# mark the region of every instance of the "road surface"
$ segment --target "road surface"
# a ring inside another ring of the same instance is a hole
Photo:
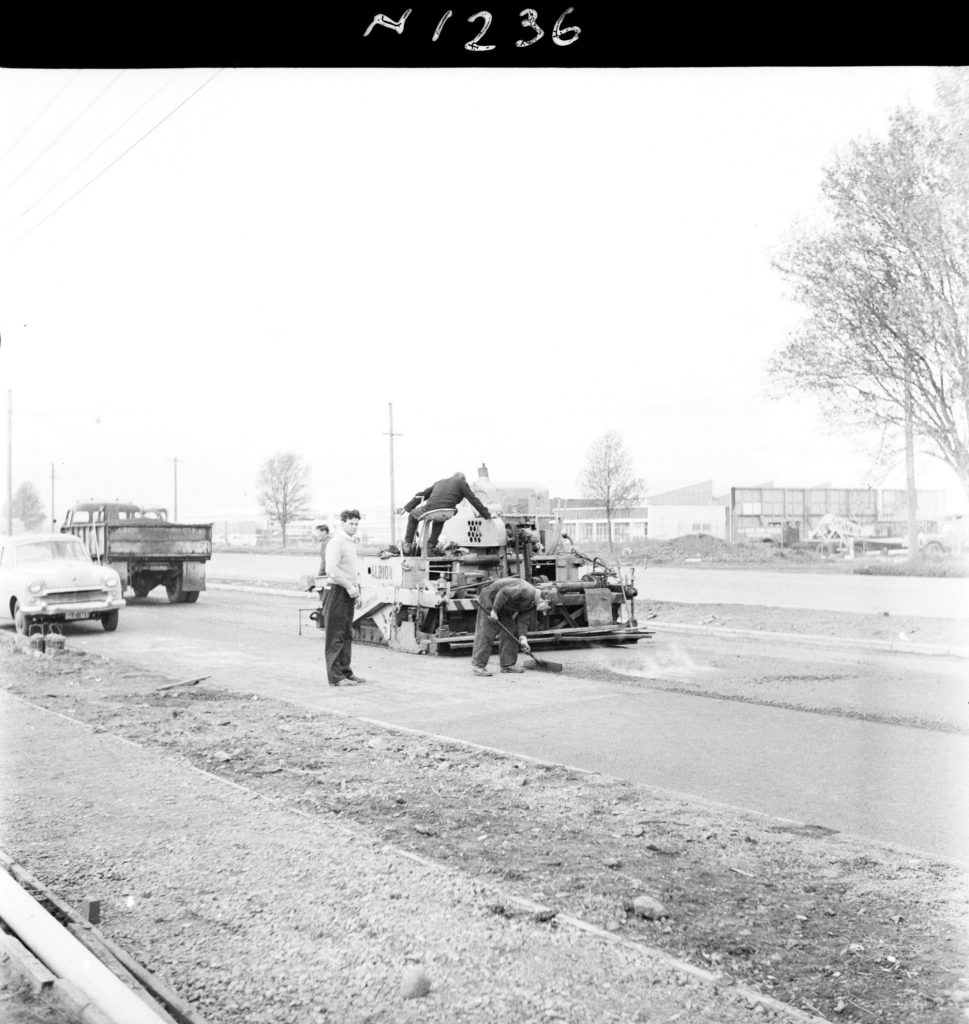
[[[951,859],[969,861],[969,826],[962,811],[969,802],[969,719],[966,712],[965,662],[956,659],[798,646],[797,642],[662,635],[631,648],[558,651],[553,656],[567,665],[562,675],[471,677],[467,657],[436,658],[407,655],[357,645],[353,668],[369,680],[363,687],[333,689],[324,684],[321,635],[298,610],[311,604],[307,595],[277,596],[213,588],[195,605],[169,605],[161,595],[128,605],[113,635],[88,622],[68,627],[69,645],[150,664],[182,679],[211,674],[211,684],[233,688],[619,776],[632,781],[892,843]],[[794,698],[807,692],[814,710],[799,709]]]
[[[738,604],[853,612],[960,619],[969,619],[969,578],[933,578],[874,576],[846,573],[786,572],[740,569],[686,568],[660,566],[636,569],[635,582],[643,600],[695,603]],[[208,576],[211,580],[245,581],[257,580],[295,587],[301,577],[315,573],[319,559],[308,556],[216,552],[209,563]]]

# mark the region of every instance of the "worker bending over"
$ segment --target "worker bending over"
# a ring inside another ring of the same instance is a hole
[[[519,650],[529,653],[530,647],[526,637],[534,612],[548,612],[551,588],[540,589],[518,577],[506,577],[495,580],[483,588],[478,594],[478,607],[472,653],[472,672],[478,676],[492,676],[486,666],[496,637],[499,641],[499,664],[501,673],[521,673],[525,670],[516,664]]]

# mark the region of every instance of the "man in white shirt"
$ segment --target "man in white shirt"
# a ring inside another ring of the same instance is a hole
[[[356,509],[342,511],[340,528],[335,532],[325,549],[325,570],[332,583],[325,604],[325,659],[329,686],[356,685],[364,680],[353,673],[351,666],[352,625],[355,605],[360,593],[356,551],[353,538],[359,526],[360,514]]]

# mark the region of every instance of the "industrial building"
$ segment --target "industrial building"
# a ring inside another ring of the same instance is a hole
[[[612,518],[613,542],[625,542],[639,538],[668,539],[689,534],[703,534],[736,543],[768,541],[787,545],[808,539],[824,515],[834,515],[858,523],[870,537],[904,536],[907,529],[907,491],[819,487],[801,488],[780,488],[769,484],[750,487],[731,487],[727,495],[714,495],[713,480],[646,497],[640,506],[614,511]],[[562,529],[576,541],[609,541],[609,527],[603,507],[581,498],[551,500],[551,516],[561,521]],[[921,490],[917,492],[919,532],[932,533],[940,530],[945,519],[945,491]]]

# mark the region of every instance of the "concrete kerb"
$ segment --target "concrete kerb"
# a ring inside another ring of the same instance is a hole
[[[673,632],[711,636],[718,635],[739,638],[793,641],[815,646],[858,648],[896,653],[906,653],[933,656],[945,656],[969,659],[969,648],[894,641],[833,637],[805,634],[736,629],[688,624],[670,623],[648,620],[648,628],[659,632]],[[257,593],[272,596],[309,599],[305,590],[289,589],[230,583],[209,583],[209,589]]]

